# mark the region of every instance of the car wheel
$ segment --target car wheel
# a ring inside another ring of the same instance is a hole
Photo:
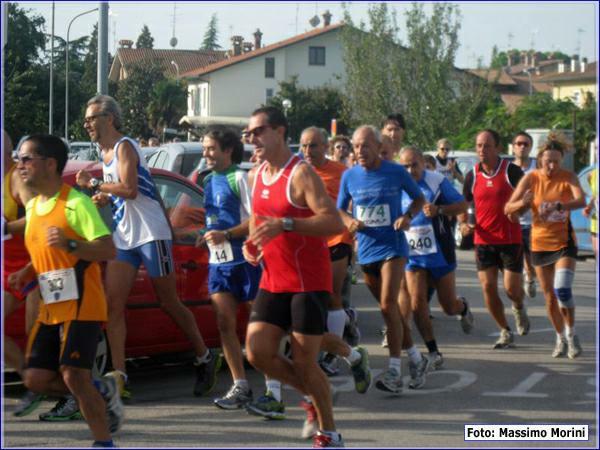
[[[108,361],[109,355],[109,347],[105,331],[103,330],[99,337],[95,360],[92,369],[92,375],[94,379],[99,379],[104,373],[106,369]]]

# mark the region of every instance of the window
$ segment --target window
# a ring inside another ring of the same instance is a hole
[[[269,57],[270,58],[265,58],[265,78],[274,78],[275,76],[275,58]]]
[[[274,96],[274,90],[271,88],[267,88],[266,91],[266,102]]]
[[[309,47],[309,65],[315,65],[324,66],[326,63],[325,51],[325,47]]]

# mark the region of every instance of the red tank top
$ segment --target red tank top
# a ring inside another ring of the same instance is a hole
[[[512,223],[504,213],[504,208],[514,190],[508,179],[507,169],[510,163],[508,160],[502,160],[495,172],[491,175],[487,175],[480,170],[480,164],[476,164],[474,170],[474,180],[472,189],[476,218],[476,223],[474,243],[479,245],[521,244],[521,227],[519,222]]]
[[[325,291],[332,292],[332,274],[329,253],[325,237],[316,237],[303,235],[292,231],[282,233],[267,243],[263,248],[263,262],[264,268],[260,284],[260,288],[273,293],[287,293]],[[258,226],[259,222],[258,216],[275,217],[306,218],[314,215],[310,208],[294,205],[291,200],[291,180],[298,165],[304,163],[297,156],[293,155],[280,172],[267,183],[265,181],[265,170],[268,163],[263,163],[257,171],[253,188],[252,203],[252,210]]]

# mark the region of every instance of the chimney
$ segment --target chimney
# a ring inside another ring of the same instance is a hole
[[[263,34],[260,30],[260,29],[257,28],[253,35],[254,37],[254,48],[257,49],[257,50],[261,48],[261,41]]]
[[[577,71],[579,67],[579,63],[578,59],[579,59],[578,55],[573,55],[571,59],[571,72],[573,72]]]
[[[250,42],[248,42],[244,41],[242,45],[243,53],[247,53],[252,51],[253,49],[253,44]]]
[[[510,51],[508,54],[508,66],[510,67],[518,64],[519,60],[519,55],[518,53],[514,51]]]
[[[524,66],[529,66],[529,57],[528,52],[524,51],[522,51],[520,55],[521,57],[521,64],[526,65]]]
[[[120,40],[119,41],[120,48],[124,48],[131,49],[134,43],[132,40],[124,39]]]
[[[543,54],[539,52],[534,52],[532,58],[532,65],[533,67],[537,67],[540,62],[541,62]]]
[[[588,59],[584,57],[581,62],[580,66],[581,72],[585,72],[585,71],[587,67]]]
[[[242,52],[242,47],[243,37],[241,36],[233,36],[231,37],[232,45],[233,56],[237,56],[241,54]]]
[[[564,73],[565,71],[565,63],[564,61],[560,61],[558,65],[558,73]]]
[[[327,10],[322,14],[323,20],[323,26],[326,27],[330,25],[331,23],[332,14],[331,14],[329,10]]]

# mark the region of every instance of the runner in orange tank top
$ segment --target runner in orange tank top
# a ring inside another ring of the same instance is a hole
[[[577,251],[575,235],[570,219],[570,211],[585,207],[585,197],[576,175],[572,172],[561,168],[561,164],[566,146],[559,136],[551,135],[538,152],[538,159],[541,163],[540,168],[527,174],[520,182],[505,208],[506,214],[522,213],[531,207],[533,215],[531,242],[532,260],[544,294],[548,316],[557,334],[555,347],[552,353],[553,357],[567,356],[572,359],[578,357],[582,351],[578,336],[575,332],[575,304],[572,295],[572,287],[575,271]]]

